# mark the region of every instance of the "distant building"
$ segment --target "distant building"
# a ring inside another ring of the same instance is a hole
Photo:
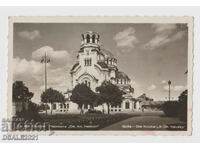
[[[145,108],[146,110],[146,105],[150,106],[149,105],[151,101],[152,102],[154,100],[146,96],[145,92],[144,94],[143,94],[137,98],[134,100],[136,100],[136,104],[137,104],[139,109],[143,111],[144,111]]]
[[[145,111],[160,111],[162,109],[162,105],[163,105],[165,101],[155,101],[151,98],[147,97],[146,94],[142,94],[142,95],[135,99],[138,103],[139,106],[138,106],[140,110]]]

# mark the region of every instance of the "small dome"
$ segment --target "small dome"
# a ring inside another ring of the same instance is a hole
[[[106,56],[104,57],[111,58],[115,58],[113,54],[108,50],[104,49],[100,49],[100,51]]]
[[[87,31],[82,34],[95,34],[99,35],[99,33],[92,31]]]
[[[118,72],[120,71],[116,72],[116,78],[119,79],[123,79],[130,80],[130,78],[123,72]]]

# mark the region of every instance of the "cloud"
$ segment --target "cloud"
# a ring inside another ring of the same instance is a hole
[[[46,51],[49,58],[50,58],[51,62],[47,64],[47,68],[49,73],[54,74],[64,70],[68,68],[67,67],[69,68],[69,64],[68,63],[66,63],[70,61],[70,57],[68,52],[65,50],[56,51],[52,48],[48,46],[46,46],[36,50],[32,53],[32,57],[31,60],[28,60],[24,58],[22,59],[18,57],[14,58],[13,62],[14,74],[15,76],[32,77],[39,80],[38,77],[39,76],[43,75],[44,71],[44,64],[43,64],[40,62]],[[59,76],[57,75],[56,75],[57,77]],[[59,64],[59,68],[58,66]],[[66,68],[63,68],[64,67]]]
[[[161,34],[159,33],[164,33],[168,34],[173,32],[173,29],[174,31],[177,27],[176,24],[153,24],[152,27],[155,31],[155,33]]]
[[[40,95],[44,90],[44,64],[41,63],[35,60],[31,60],[21,59],[17,57],[18,58],[14,58],[13,64],[14,76],[14,81],[20,80],[18,81],[23,81],[28,88],[34,93],[34,97],[33,97],[32,101],[38,103],[40,102]],[[69,87],[70,89],[70,80],[71,80],[69,72],[71,68],[66,65],[61,67],[55,67],[50,64],[47,64],[47,87],[50,88],[50,87],[54,89],[58,90],[64,93],[64,91],[65,93]]]
[[[137,38],[135,32],[136,34],[136,32],[135,28],[131,27],[128,28],[116,34],[114,38],[113,38],[116,42],[117,43],[117,47],[122,48],[123,51],[125,51],[129,52],[131,48],[132,49],[136,47],[134,46],[139,42]]]
[[[174,86],[174,91],[180,91],[184,89],[186,87],[179,85],[178,86]]]
[[[63,68],[50,69],[48,72],[48,88],[50,88],[50,87],[54,89],[58,90],[64,93],[64,92],[68,91],[67,90],[70,86],[70,78],[71,80],[69,72],[66,72],[66,67],[61,67]],[[41,85],[40,88],[40,90],[44,90],[44,85]]]
[[[41,61],[42,57],[46,56],[45,55],[45,51],[48,57],[49,59],[50,57],[50,63],[55,65],[58,66],[62,66],[68,64],[66,63],[70,61],[70,53],[69,55],[68,51],[64,50],[55,50],[51,47],[47,46],[43,46],[45,47],[42,47],[38,49],[33,52],[32,53],[32,59],[39,61]]]
[[[22,81],[29,87],[31,91],[35,93],[33,98],[32,100],[37,103],[41,102],[40,101],[40,95],[43,90],[44,92],[44,65],[40,61],[45,51],[47,52],[48,56],[51,60],[51,62],[47,64],[47,86],[58,90],[62,92],[66,92],[69,87],[70,89],[70,82],[71,78],[70,75],[71,63],[66,63],[71,61],[70,56],[70,54],[65,50],[55,50],[49,46],[45,46],[33,52],[31,60],[28,60],[24,58],[22,59],[18,57],[14,58],[13,60],[14,80],[14,81],[18,80]]]
[[[167,85],[166,84],[163,88],[163,89],[168,91],[169,90],[169,86]],[[171,86],[172,91],[173,89],[173,87]]]
[[[24,31],[18,32],[18,36],[24,39],[31,40],[33,40],[41,37],[40,32],[37,30],[33,30],[35,31]]]
[[[156,89],[156,86],[153,84],[147,88],[148,91],[152,91],[152,90]]]
[[[144,49],[151,50],[153,50],[168,43],[173,42],[174,42],[183,38],[186,34],[186,28],[184,28],[175,24],[154,24],[153,23],[152,28],[154,31],[155,36],[149,41],[144,45]]]
[[[168,82],[166,80],[162,80],[161,83],[162,84],[166,84]]]
[[[177,86],[170,86],[170,90],[177,91],[181,91],[185,89],[185,86],[179,85],[175,85]],[[167,85],[163,87],[163,89],[168,91],[169,90],[169,86]]]
[[[27,74],[32,75],[39,75],[41,74],[43,70],[42,68],[42,64],[39,62],[32,60],[29,61],[25,59],[20,59],[19,57],[15,57],[13,61],[14,75],[19,75],[24,74],[29,75]]]
[[[136,86],[136,82],[131,80],[130,84],[133,88],[134,87]]]

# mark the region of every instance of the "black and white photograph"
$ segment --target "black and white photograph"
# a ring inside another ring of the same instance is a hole
[[[13,117],[12,131],[29,130],[38,131],[53,131],[52,134],[61,133],[59,134],[77,133],[82,135],[93,134],[112,134],[135,135],[191,135],[192,109],[192,80],[193,22],[191,17],[10,17],[9,32],[9,69],[8,88],[9,100],[8,113]],[[27,123],[33,125],[27,129]]]

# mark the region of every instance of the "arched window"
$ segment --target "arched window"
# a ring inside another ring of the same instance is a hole
[[[134,104],[134,109],[136,109],[136,101]]]
[[[92,38],[92,43],[95,43],[95,35],[93,35]]]
[[[88,109],[88,105],[86,104],[84,104],[84,109]]]
[[[91,82],[87,79],[86,79],[81,83],[83,83],[89,87],[91,86]]]
[[[60,103],[60,109],[64,108],[63,107],[62,103],[61,105]]]
[[[108,62],[109,61],[108,65],[109,63],[111,66],[111,60],[109,58]]]
[[[55,111],[56,108],[56,104],[53,104],[53,108]]]
[[[98,59],[100,62],[100,55],[98,55]]]
[[[90,43],[90,35],[87,34],[86,39],[87,39],[87,43]]]
[[[91,66],[92,61],[91,58],[86,58],[85,61],[85,66]]]
[[[131,103],[127,102],[125,104],[125,109],[129,109],[130,108],[130,104]]]
[[[106,59],[106,64],[108,64],[108,59]]]
[[[64,104],[64,108],[66,108],[66,104]]]

